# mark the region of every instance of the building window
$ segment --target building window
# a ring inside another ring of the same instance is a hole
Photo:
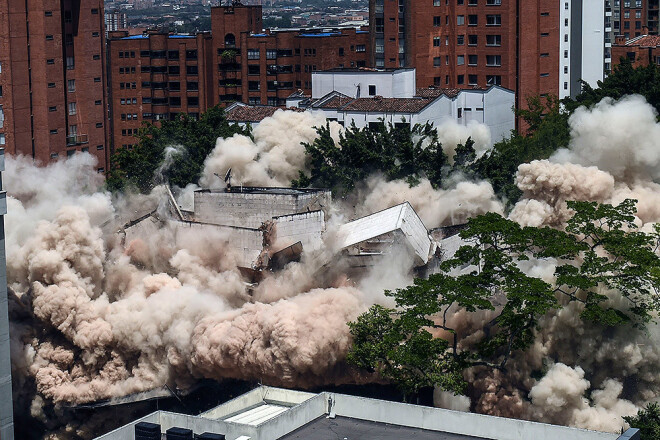
[[[501,15],[499,14],[495,14],[493,15],[487,15],[486,18],[486,25],[489,26],[500,26],[501,24]]]
[[[48,41],[52,41],[54,39],[53,35],[48,34],[48,35],[45,36],[45,39]]]
[[[74,79],[71,79],[67,80],[67,88],[68,92],[75,92],[76,90],[76,84]]]
[[[478,43],[478,36],[476,35],[469,35],[468,38],[468,45],[471,46],[476,46]]]
[[[186,59],[189,60],[196,60],[198,56],[197,54],[197,50],[186,50]]]
[[[441,42],[440,37],[433,37],[433,46],[435,47],[439,47]]]
[[[52,11],[48,10],[46,11],[44,11],[46,17],[52,17],[53,13],[52,15]]]
[[[434,57],[433,60],[433,66],[436,67],[440,67],[441,65],[441,57]]]
[[[92,9],[91,10],[91,14],[95,15],[99,13],[99,10],[95,8],[94,8]]]
[[[187,98],[187,102],[188,106],[193,107],[198,107],[199,105],[199,97],[195,96],[190,96],[188,97]]]
[[[478,75],[474,74],[470,74],[469,76],[468,74],[468,85],[477,85],[478,79]]]
[[[434,16],[433,19],[433,23],[434,27],[440,27],[441,25],[441,17],[439,16]]]
[[[486,38],[486,45],[489,46],[501,46],[501,35],[487,35]]]
[[[75,68],[75,60],[73,56],[67,56],[66,59],[66,68],[67,70],[71,70]]]
[[[92,37],[99,37],[99,32],[92,32]]]
[[[462,74],[457,76],[457,84],[459,85],[463,85],[464,83],[464,74],[463,76]]]
[[[478,63],[478,56],[476,55],[468,55],[468,65],[472,66],[476,66]]]
[[[251,91],[259,91],[260,89],[260,82],[258,81],[249,81],[248,84],[248,90]]]
[[[57,111],[57,107],[55,106],[49,106],[48,109],[49,112],[53,112]]]
[[[457,35],[457,45],[463,45],[464,43],[464,35]]]
[[[462,15],[457,15],[457,25],[462,26],[460,25],[464,25],[464,16]]]
[[[95,77],[94,80],[94,82],[99,83],[97,82],[101,82],[101,77]]]
[[[48,65],[53,65],[55,61],[54,59],[47,59],[47,61],[46,61]]]
[[[275,49],[267,49],[266,52],[266,59],[272,60],[277,58],[277,50]]]
[[[458,55],[457,58],[457,65],[459,66],[464,65],[465,61],[465,56],[463,55]]]
[[[0,133],[0,145],[5,145],[6,141],[5,135],[4,133]]]
[[[198,73],[198,66],[196,65],[190,65],[186,66],[186,71],[187,75],[197,75]]]
[[[549,77],[549,73],[542,73],[541,72],[540,77]]]
[[[248,49],[247,52],[247,56],[248,60],[258,60],[260,56],[259,49]]]
[[[487,66],[501,66],[501,55],[487,55],[486,58],[486,62]]]
[[[369,85],[369,96],[375,96],[376,94],[376,85]]]
[[[99,122],[95,124],[96,128],[101,128],[103,127],[103,123]]]
[[[100,55],[98,54],[94,54],[93,56],[93,60],[100,60]]]
[[[69,102],[68,105],[68,114],[71,115],[75,115],[77,112],[77,107],[76,102]]]
[[[501,0],[486,0],[486,5],[489,6],[496,6],[501,5]]]
[[[468,15],[468,25],[471,26],[476,26],[478,23],[478,16],[476,15]]]
[[[52,82],[50,83],[48,83],[47,86],[49,88],[55,88],[56,84]]]
[[[355,47],[356,52],[366,52],[366,45],[356,45],[356,49]]]
[[[102,101],[100,100],[96,100],[95,103],[95,105],[102,105]]]

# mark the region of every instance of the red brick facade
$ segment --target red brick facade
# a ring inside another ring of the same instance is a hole
[[[613,31],[615,36],[623,36],[626,40],[637,36],[641,36],[647,34],[658,34],[659,0],[611,0],[612,8],[612,23]]]
[[[516,91],[517,106],[524,106],[526,96],[545,94],[558,94],[559,82],[559,24],[560,0],[531,0],[523,2],[507,0],[370,0],[371,61],[375,67],[414,67],[417,71],[417,86],[425,87],[432,85],[455,88],[481,87],[496,84]]]
[[[369,34],[367,30],[345,29],[324,32],[299,30],[273,31],[262,31],[262,6],[235,5],[212,7],[212,32],[194,36],[181,36],[156,33],[129,37],[126,32],[110,32],[108,38],[108,65],[109,99],[111,103],[111,123],[114,142],[113,149],[129,146],[137,142],[133,136],[143,121],[170,119],[180,113],[199,114],[214,105],[236,101],[254,104],[285,106],[287,97],[299,89],[311,94],[311,76],[313,71],[341,67],[363,67],[367,65]],[[197,54],[195,59],[187,58],[193,51]],[[197,90],[190,89],[191,82],[196,83]]]
[[[173,118],[181,112],[196,116],[215,103],[210,82],[212,75],[212,53],[211,34],[203,33],[193,36],[180,36],[157,33],[129,37],[125,31],[109,32],[108,43],[109,67],[107,75],[109,86],[108,95],[111,106],[110,121],[113,142],[112,149],[130,146],[136,143],[135,135],[144,120],[149,122]]]
[[[99,0],[29,0],[4,2],[0,4],[0,86],[2,90],[0,98],[4,120],[0,129],[0,144],[3,140],[6,151],[11,154],[23,154],[43,163],[73,154],[77,151],[87,151],[97,157],[99,171],[107,169],[106,132],[106,106],[104,90],[104,37],[103,2]]]
[[[621,58],[626,58],[630,60],[634,67],[647,66],[651,64],[660,64],[660,36],[654,35],[642,36],[626,41],[624,37],[617,38],[616,42],[612,47],[612,63],[615,65],[620,63]]]

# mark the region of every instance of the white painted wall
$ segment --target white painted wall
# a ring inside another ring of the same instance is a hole
[[[559,27],[559,84],[558,88],[559,92],[559,98],[564,98],[570,95],[570,81],[571,65],[570,61],[571,39],[571,28],[572,24],[571,15],[571,11],[573,0],[564,0],[558,4],[560,8],[559,14],[560,18]],[[564,51],[569,51],[569,58],[564,58]],[[568,26],[564,25],[568,19]],[[565,4],[568,4],[568,9],[566,9]],[[566,41],[565,36],[568,36],[568,41]],[[567,82],[567,88],[563,87]],[[576,1],[583,1],[581,0],[574,0]]]
[[[369,97],[369,85],[376,85],[376,95],[391,98],[409,98],[414,96],[416,92],[416,77],[414,69],[403,69],[394,71],[322,71],[312,73],[312,99],[319,99],[332,92],[336,91],[354,98],[358,97],[358,86],[360,97]]]
[[[586,82],[593,87],[597,87],[597,81],[604,79],[604,65],[605,7],[604,0],[583,0],[582,15],[582,71],[581,78]]]

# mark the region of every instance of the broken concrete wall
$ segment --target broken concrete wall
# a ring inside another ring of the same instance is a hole
[[[200,222],[231,226],[258,228],[265,221],[280,216],[323,209],[330,205],[330,192],[322,190],[300,190],[284,188],[244,188],[236,187],[230,192],[223,190],[217,191],[203,190],[195,192],[194,199],[195,220]]]
[[[322,235],[325,229],[325,215],[322,210],[282,216],[274,218],[276,230],[276,244],[278,248],[286,247],[300,241],[307,252],[320,249],[322,246]]]

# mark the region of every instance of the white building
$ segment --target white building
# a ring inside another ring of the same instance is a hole
[[[586,82],[593,87],[597,87],[597,82],[603,80],[611,70],[611,47],[613,38],[612,25],[612,10],[610,6],[610,0],[564,0],[560,5],[560,72],[559,97],[575,96],[581,92],[581,80]]]
[[[8,299],[6,273],[5,236],[4,229],[4,216],[7,212],[6,192],[2,186],[1,172],[5,170],[5,162],[4,149],[0,148],[0,438],[3,440],[14,440],[13,424],[13,408],[10,351],[10,344],[8,310]]]
[[[329,392],[323,392],[318,394],[262,386],[197,416],[161,411],[155,412],[100,437],[95,440],[133,440],[136,430],[150,432],[149,438],[161,438],[160,434],[174,428],[182,436],[176,438],[219,438],[229,440],[292,440],[297,439],[316,440],[331,439],[396,440],[412,439],[427,440],[639,440],[640,436],[638,429],[629,429],[621,435],[449,410],[353,396]]]

